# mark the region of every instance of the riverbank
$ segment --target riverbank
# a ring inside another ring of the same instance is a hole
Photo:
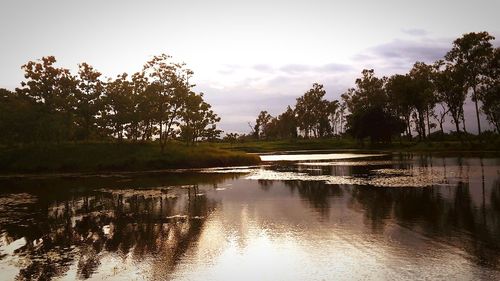
[[[492,138],[485,138],[481,143],[477,139],[464,141],[454,140],[426,141],[395,141],[389,144],[371,144],[367,142],[363,144],[356,141],[350,138],[338,139],[302,139],[288,140],[266,141],[250,141],[234,143],[218,143],[217,147],[228,150],[255,153],[263,153],[281,151],[314,150],[347,150],[351,149],[371,151],[378,151],[382,150],[396,152],[430,152],[434,153],[457,152],[491,152],[500,153],[500,138],[494,137]]]
[[[73,143],[42,145],[33,145],[13,148],[4,147],[0,148],[0,173],[4,174],[21,173],[43,173],[80,172],[84,173],[111,172],[140,171],[167,169],[194,168],[201,168],[231,166],[254,165],[260,162],[260,157],[241,151],[230,151],[226,149],[215,147],[209,144],[202,144],[195,146],[187,146],[181,143],[173,142],[167,144],[162,154],[159,144],[147,143]]]

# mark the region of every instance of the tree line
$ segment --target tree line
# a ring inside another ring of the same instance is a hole
[[[67,69],[55,66],[56,60],[52,55],[37,61],[31,61],[22,66],[25,79],[15,91],[0,88],[0,142],[6,144],[76,141],[113,141],[127,139],[133,141],[150,141],[157,138],[163,150],[167,141],[173,139],[181,139],[190,144],[200,140],[212,140],[218,138],[221,133],[216,126],[220,119],[203,98],[203,93],[195,93],[189,80],[194,73],[182,63],[173,62],[171,56],[162,54],[146,62],[141,70],[131,75],[124,73],[113,79],[103,80],[102,74],[87,63],[81,63],[78,68],[78,72],[75,76]]]
[[[416,136],[421,140],[428,138],[433,130],[444,134],[443,125],[448,117],[454,125],[456,134],[460,137],[467,134],[464,112],[464,105],[469,95],[474,104],[479,137],[482,133],[480,114],[485,114],[487,120],[498,133],[500,133],[500,47],[493,47],[492,42],[495,38],[487,32],[466,33],[454,41],[452,47],[443,58],[431,64],[417,61],[406,75],[396,74],[389,77],[377,77],[373,69],[361,71],[362,76],[355,81],[355,87],[347,90],[339,100],[329,101],[325,99],[326,92],[321,84],[314,83],[313,87],[296,100],[295,108],[288,106],[285,112],[273,118],[267,111],[260,112],[250,133],[256,139],[272,139],[304,137],[309,138],[317,138],[347,134],[359,140],[368,138],[373,142],[390,142],[393,136],[405,136],[410,139]]]

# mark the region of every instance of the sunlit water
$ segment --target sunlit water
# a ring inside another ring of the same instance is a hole
[[[176,172],[76,177],[0,178],[0,280],[26,279],[163,280],[426,280],[500,280],[500,158],[458,157],[443,157],[419,155],[351,155],[314,154],[308,155],[267,158],[270,162],[258,167],[226,168]]]

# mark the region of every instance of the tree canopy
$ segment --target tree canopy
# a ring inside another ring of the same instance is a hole
[[[131,75],[124,73],[103,82],[101,73],[85,62],[80,64],[76,75],[71,74],[68,69],[57,67],[55,57],[48,56],[36,61],[31,61],[22,66],[25,73],[25,79],[15,91],[1,89],[0,102],[0,128],[3,132],[0,142],[7,143],[58,142],[67,141],[110,141],[127,139],[133,141],[149,141],[157,138],[160,143],[162,150],[168,139],[182,138],[188,143],[217,138],[221,132],[216,126],[220,119],[203,98],[203,94],[194,93],[193,86],[188,80],[194,73],[183,64],[172,62],[170,56],[162,54],[146,62],[142,70]]]

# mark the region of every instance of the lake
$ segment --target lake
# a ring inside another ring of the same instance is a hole
[[[466,280],[500,280],[500,158],[468,156],[436,156],[420,154],[351,153],[318,152],[313,154],[297,153],[263,155],[264,164],[257,167],[221,168],[198,170],[180,170],[83,176],[71,175],[0,178],[0,280],[26,279],[57,280],[91,279],[96,280],[405,280],[425,279]]]

